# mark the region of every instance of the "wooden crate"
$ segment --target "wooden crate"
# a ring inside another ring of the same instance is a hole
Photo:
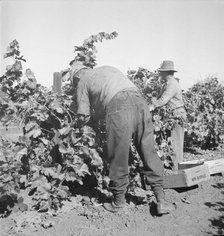
[[[224,158],[221,158],[221,159],[206,161],[205,162],[205,163],[208,167],[210,175],[211,175],[219,173],[224,173]]]
[[[181,170],[191,168],[196,166],[203,165],[205,160],[203,159],[198,159],[200,160],[195,160],[183,162],[181,162],[178,164],[179,170]]]
[[[210,179],[210,175],[209,170],[207,165],[201,165],[190,168],[184,169],[185,170],[180,170],[176,173],[171,175],[168,175],[164,176],[164,188],[173,188],[190,187],[198,184],[204,181],[206,181]]]

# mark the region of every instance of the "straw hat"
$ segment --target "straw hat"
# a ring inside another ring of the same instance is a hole
[[[161,65],[159,69],[157,70],[162,72],[165,71],[170,71],[177,72],[174,68],[174,62],[169,60],[164,60]]]

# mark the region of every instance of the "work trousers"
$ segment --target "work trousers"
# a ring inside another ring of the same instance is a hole
[[[162,162],[157,154],[154,145],[154,132],[153,128],[152,117],[146,102],[140,92],[133,90],[126,90],[118,93],[113,97],[107,108],[106,120],[107,140],[108,158],[110,163],[109,174],[111,181],[111,190],[116,194],[125,194],[128,184],[128,172],[129,150],[133,137],[133,142],[143,163],[144,169],[144,174],[146,181],[146,187],[149,186],[153,189],[162,189],[163,185],[163,178],[164,170]]]
[[[181,162],[183,162],[183,158],[184,140],[184,129],[183,124],[176,124],[172,130],[171,131],[171,141],[174,153],[173,160],[173,168],[174,170],[178,170],[178,164]],[[174,111],[174,115],[177,116],[181,117],[185,122],[186,119],[186,112],[184,108],[182,106]]]
[[[173,170],[178,170],[178,164],[181,162],[183,162],[183,154],[184,136],[184,129],[182,125],[177,124],[171,131],[171,140],[174,153],[173,160]]]

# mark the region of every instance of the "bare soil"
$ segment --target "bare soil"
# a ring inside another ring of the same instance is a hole
[[[6,218],[0,218],[0,228],[1,236],[11,235],[20,236],[105,236],[155,236],[189,236],[212,235],[224,235],[224,177],[220,174],[211,176],[210,180],[203,182],[200,184],[189,188],[169,189],[165,190],[167,201],[171,202],[175,206],[176,210],[171,213],[161,217],[155,216],[155,205],[153,197],[149,203],[139,204],[127,203],[126,207],[117,213],[112,213],[108,212],[99,204],[79,204],[76,200],[66,203],[62,209],[62,211],[55,216],[44,213],[31,212],[27,211],[13,213]],[[20,223],[29,216],[29,222],[24,222],[18,227],[19,221]],[[186,159],[195,159],[200,157],[195,156],[190,158],[186,155]],[[200,158],[204,157],[202,154]]]

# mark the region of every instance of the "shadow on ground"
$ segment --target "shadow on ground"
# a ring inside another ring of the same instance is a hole
[[[211,226],[213,230],[212,231],[214,232],[206,232],[210,235],[224,235],[224,202],[220,202],[221,201],[217,202],[207,202],[204,204],[208,207],[220,212],[220,217],[216,218],[213,218],[209,219]],[[224,183],[217,183],[216,185],[212,185],[212,187],[224,190]],[[224,196],[224,191],[222,191],[221,192]]]

